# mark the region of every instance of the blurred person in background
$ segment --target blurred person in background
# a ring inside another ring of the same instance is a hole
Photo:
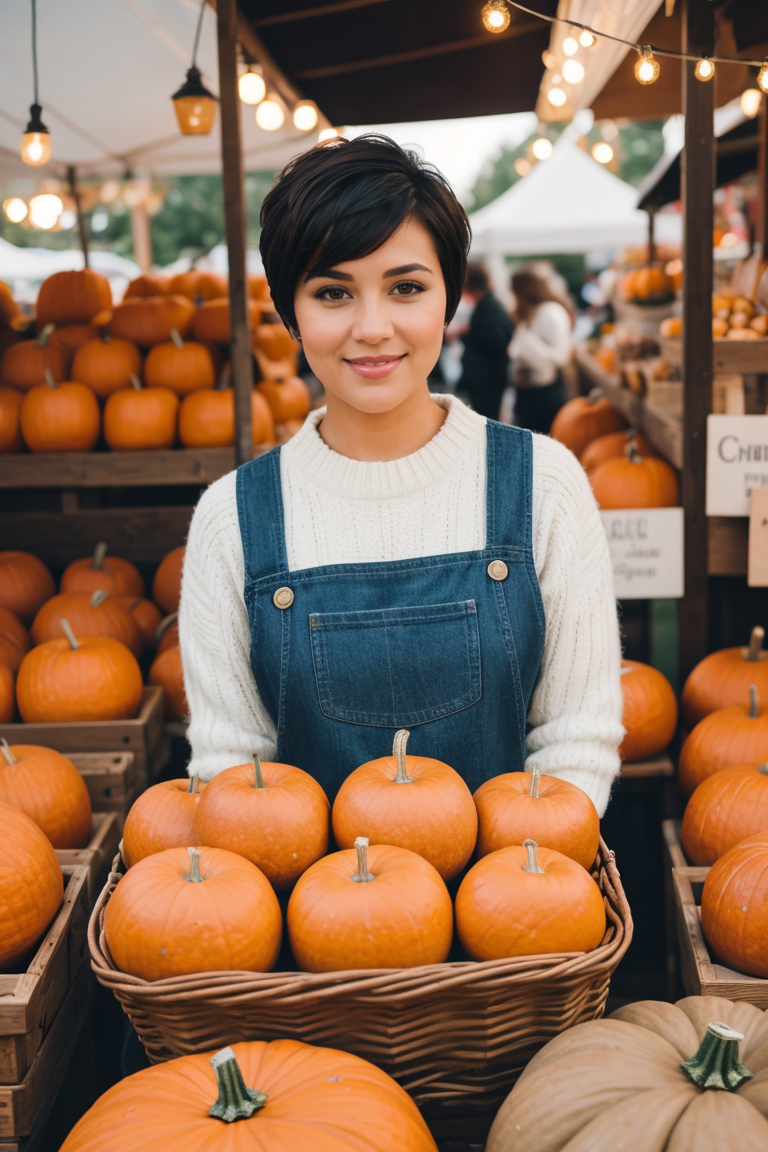
[[[513,362],[512,377],[516,389],[515,410],[515,424],[520,427],[547,434],[555,416],[568,397],[562,371],[570,361],[572,352],[571,317],[546,280],[532,270],[521,269],[512,274],[511,285],[515,298],[515,330],[508,351]]]
[[[468,401],[477,413],[490,419],[498,420],[501,397],[508,383],[509,359],[507,349],[514,330],[512,323],[503,306],[491,291],[488,274],[482,264],[470,263],[467,269],[464,292],[475,304],[467,328],[460,336],[464,346],[461,377],[457,385],[457,391],[466,395]]]

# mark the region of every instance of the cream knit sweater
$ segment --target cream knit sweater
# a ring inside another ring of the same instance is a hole
[[[602,816],[620,764],[617,749],[623,734],[619,636],[608,549],[597,508],[584,472],[571,452],[547,437],[533,435],[533,552],[546,620],[546,639],[540,674],[530,705],[527,766],[570,780],[587,791]],[[334,564],[378,562],[485,548],[486,420],[451,396],[434,396],[449,414],[435,437],[415,454],[389,462],[362,462],[339,455],[326,445],[316,429],[325,411],[316,410],[280,453],[288,563],[291,570]],[[244,566],[236,503],[236,472],[211,484],[199,501],[189,529],[180,610],[180,641],[190,718],[189,737],[193,753],[188,772],[207,780],[226,767],[247,761],[254,751],[267,760],[276,758],[275,727],[260,699],[250,667],[250,631],[243,597]]]

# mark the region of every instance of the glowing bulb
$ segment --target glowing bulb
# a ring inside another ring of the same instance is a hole
[[[274,131],[279,129],[284,124],[285,116],[282,105],[275,98],[270,96],[264,100],[257,106],[256,115],[256,122],[263,129],[267,131]]]
[[[542,54],[542,58],[545,68],[552,70],[556,68],[558,64],[557,58],[550,50],[545,50]]]
[[[660,67],[653,55],[650,47],[644,47],[635,65],[635,74],[636,78],[641,84],[648,85],[654,83],[658,78],[660,71]]]
[[[488,0],[482,10],[482,20],[484,25],[487,30],[493,33],[499,33],[505,30],[510,24],[510,13],[505,0]]]
[[[562,75],[564,80],[571,85],[575,85],[580,83],[584,80],[585,74],[584,66],[578,60],[569,59],[564,62],[562,69]]]
[[[23,134],[20,152],[22,160],[30,166],[40,166],[44,164],[50,159],[52,152],[52,145],[49,133],[27,132]]]
[[[531,149],[534,157],[538,160],[545,160],[551,156],[553,149],[553,144],[547,137],[539,137],[534,142]]]
[[[32,224],[43,230],[50,230],[55,226],[63,210],[63,202],[57,195],[48,193],[36,196],[31,199],[29,206],[29,218]]]
[[[341,132],[340,128],[330,127],[320,131],[318,135],[318,143],[324,143],[335,139],[341,137]]]
[[[695,75],[697,79],[703,82],[707,82],[713,78],[715,73],[715,65],[706,57],[702,57],[697,63],[695,70]]]
[[[592,157],[600,164],[608,164],[614,159],[614,152],[610,144],[604,141],[599,141],[592,146],[591,153]]]
[[[615,122],[610,119],[602,124],[600,130],[602,138],[609,142],[616,139],[619,135],[619,129]]]
[[[8,220],[14,223],[20,223],[27,217],[28,211],[27,205],[21,198],[13,197],[4,201],[3,206],[3,210]]]
[[[251,105],[259,104],[266,97],[266,85],[262,75],[249,69],[240,76],[238,82],[238,91],[240,100],[245,103]]]
[[[315,128],[318,122],[318,112],[317,107],[313,101],[309,100],[304,100],[297,103],[294,109],[293,116],[293,122],[295,127],[301,131],[309,131]]]
[[[576,39],[570,36],[565,38],[562,45],[562,50],[567,57],[573,57],[578,51],[579,45]]]
[[[567,97],[565,92],[562,88],[556,87],[551,87],[547,93],[547,98],[550,104],[555,107],[563,107],[567,101]]]
[[[579,37],[579,44],[585,48],[589,48],[595,45],[597,38],[592,32],[585,29],[581,33]]]
[[[528,159],[524,157],[520,157],[515,161],[514,166],[515,170],[520,177],[524,177],[530,173],[532,169],[532,165]]]
[[[768,93],[768,59],[767,57],[760,69],[757,78],[757,83],[762,92]]]
[[[753,119],[759,111],[762,95],[759,89],[755,88],[749,88],[742,93],[740,99],[740,107],[745,116]]]

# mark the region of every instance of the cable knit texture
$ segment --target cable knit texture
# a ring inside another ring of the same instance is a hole
[[[623,734],[619,636],[608,547],[588,481],[576,458],[558,442],[533,434],[533,553],[546,619],[546,641],[539,678],[530,704],[527,767],[567,779],[587,791],[602,816],[620,765],[617,750]],[[485,548],[486,421],[455,398],[434,396],[449,412],[437,435],[419,452],[392,462],[361,462],[331,451],[317,430],[325,409],[314,411],[296,436],[280,452],[288,563],[291,570],[334,564],[380,562]],[[189,531],[180,608],[180,640],[190,718],[189,735],[193,756],[188,770],[207,780],[226,767],[247,761],[254,751],[267,761],[276,758],[276,728],[260,699],[250,667],[250,631],[243,597],[244,567],[236,502],[236,473],[232,472],[211,485],[199,500]]]

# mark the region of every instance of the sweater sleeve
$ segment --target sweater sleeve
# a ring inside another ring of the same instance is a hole
[[[235,472],[212,484],[201,497],[191,521],[185,557],[179,618],[179,635],[189,715],[188,737],[193,754],[187,771],[206,782],[223,769],[248,761],[254,752],[267,761],[276,758],[276,737],[274,726],[259,697],[250,664],[250,630],[243,596],[244,568],[236,501]]]
[[[617,749],[623,736],[620,673],[621,654],[611,559],[598,510],[586,476],[575,457],[564,447],[544,436],[534,436],[534,556],[546,618],[545,647],[537,683],[530,704],[527,769],[535,765],[544,773],[564,777],[587,792],[602,817],[608,802],[612,782],[621,768]]]
[[[569,361],[571,354],[571,323],[566,309],[556,302],[550,301],[540,305],[529,324],[518,324],[509,347],[509,355],[521,365],[542,372],[564,367]]]

